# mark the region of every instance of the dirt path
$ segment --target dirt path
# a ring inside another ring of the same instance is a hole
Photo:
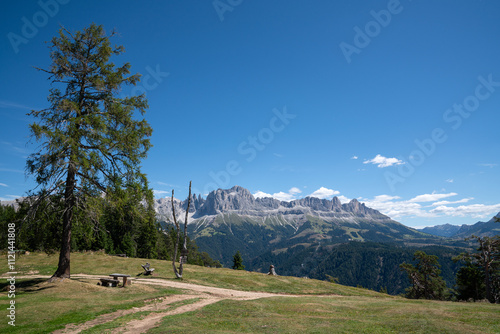
[[[106,314],[99,316],[95,319],[91,320],[79,325],[69,324],[62,330],[58,330],[53,332],[53,334],[74,334],[79,333],[84,330],[91,328],[95,326],[109,322],[126,315],[143,311],[150,311],[152,312],[170,308],[170,304],[193,298],[193,295],[172,295],[167,298],[163,298],[163,302],[148,305],[138,308],[134,308],[126,310],[120,310],[112,313]],[[136,333],[141,333],[137,331]]]
[[[53,332],[53,334],[75,334],[98,325],[109,322],[126,315],[139,312],[147,311],[152,312],[140,320],[132,320],[122,327],[115,329],[112,333],[119,333],[134,334],[145,333],[150,329],[156,327],[164,317],[197,310],[209,305],[225,299],[236,300],[251,300],[270,297],[298,297],[298,295],[290,295],[245,291],[205,286],[194,284],[168,280],[158,279],[150,279],[132,278],[133,284],[142,284],[157,285],[186,290],[188,292],[183,295],[174,295],[163,297],[160,302],[151,304],[138,308],[134,308],[127,310],[121,310],[111,313],[102,315],[94,319],[78,325],[72,324],[68,324],[64,329]],[[72,278],[79,278],[99,280],[103,275],[73,274]],[[178,302],[192,300],[197,300],[188,304],[177,307],[170,305]],[[22,276],[17,278],[50,278],[50,276],[38,275],[31,275],[27,276]]]
[[[201,308],[205,306],[222,300],[222,298],[207,296],[199,295],[195,297],[203,298],[194,303],[186,305],[181,306],[174,309],[166,312],[156,313],[151,313],[143,319],[137,320],[133,320],[129,322],[124,326],[120,328],[115,329],[112,333],[128,334],[145,333],[150,329],[156,327],[163,318],[167,316],[193,311]]]

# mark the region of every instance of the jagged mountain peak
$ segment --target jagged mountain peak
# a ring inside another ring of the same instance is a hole
[[[337,197],[330,199],[322,199],[308,196],[304,198],[288,201],[281,201],[271,197],[259,198],[255,198],[249,190],[240,186],[235,186],[229,189],[218,189],[210,192],[204,200],[199,196],[193,195],[190,210],[193,220],[208,216],[214,217],[221,214],[234,213],[241,215],[260,217],[275,216],[286,216],[295,220],[305,215],[320,216],[325,219],[332,221],[339,218],[346,219],[350,217],[360,217],[382,219],[391,219],[376,210],[367,207],[362,203],[355,199],[343,205]],[[170,202],[165,199],[163,200],[157,200],[157,204],[165,207],[161,210],[157,209],[157,212],[161,212],[167,216],[171,210]],[[179,210],[187,208],[187,200],[177,203]]]
[[[324,199],[313,197],[308,196],[301,199],[295,200],[288,202],[282,202],[282,206],[289,206],[293,207],[298,206],[307,207],[317,211],[335,211],[341,208],[341,204],[339,199],[337,197],[333,197],[332,200]]]
[[[246,189],[240,186],[235,186],[229,189],[218,189],[209,193],[204,203],[196,214],[197,217],[208,215],[215,215],[222,212],[233,211],[235,210],[242,211],[254,209],[256,201],[253,195]]]
[[[349,211],[355,214],[367,215],[378,216],[385,216],[377,210],[368,207],[363,203],[359,202],[357,199],[353,199],[348,203],[342,204],[342,208],[347,211]]]
[[[260,216],[282,214],[302,214],[334,216],[372,216],[378,218],[389,218],[376,210],[367,207],[362,203],[355,199],[346,204],[341,203],[338,197],[334,197],[330,200],[307,196],[307,197],[290,201],[280,201],[271,197],[261,198],[256,198],[246,189],[240,186],[235,186],[229,189],[218,189],[210,193],[203,204],[196,213],[194,218],[210,215],[216,215],[221,213],[234,212],[239,214]]]

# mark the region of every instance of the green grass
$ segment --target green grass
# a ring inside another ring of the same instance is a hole
[[[293,277],[281,276],[272,277],[259,273],[235,270],[224,268],[207,268],[191,265],[185,265],[183,282],[192,283],[208,286],[236,289],[246,291],[255,291],[275,293],[300,294],[318,294],[359,295],[379,297],[386,296],[373,291],[343,286],[323,281]],[[155,270],[154,278],[160,278],[175,281],[171,261],[141,259],[137,258],[123,258],[104,254],[100,252],[88,252],[84,253],[71,253],[71,271],[73,275],[81,273],[106,276],[112,273],[123,273],[135,276],[142,272],[141,264],[149,262]],[[22,255],[17,261],[16,265],[19,275],[31,274],[52,275],[57,267],[58,255],[47,255],[43,253],[33,253],[29,255]],[[144,276],[140,278],[149,278]]]
[[[96,285],[96,281],[81,279],[73,279],[49,284],[46,279],[17,279],[16,284],[16,295],[15,299],[16,313],[16,326],[12,327],[5,321],[0,321],[0,332],[6,332],[7,328],[12,333],[49,333],[57,329],[63,328],[65,324],[85,322],[94,318],[101,314],[110,313],[122,309],[144,306],[146,299],[180,293],[173,289],[148,285],[135,285],[125,288],[108,288]],[[0,305],[6,305],[10,301],[4,292],[0,297]],[[3,281],[0,287],[5,292],[6,285]],[[6,310],[2,313],[7,315]],[[6,315],[1,317],[7,319]]]
[[[207,268],[187,265],[185,269],[183,282],[249,291],[258,291],[302,295],[298,297],[277,297],[248,301],[224,300],[195,311],[167,317],[151,333],[173,332],[178,333],[392,333],[500,333],[500,306],[486,303],[461,303],[414,300],[409,300],[364,289],[354,288],[317,280],[268,275],[220,268]],[[126,288],[107,288],[96,285],[96,280],[74,279],[49,284],[45,279],[17,279],[16,284],[16,327],[9,327],[6,307],[1,311],[0,332],[25,333],[49,333],[71,323],[81,323],[120,309],[144,306],[147,300],[180,292],[173,289],[150,285],[135,284]],[[133,276],[142,271],[140,265],[148,261],[155,269],[155,279],[175,280],[170,262],[164,261],[114,257],[99,253],[72,253],[71,267],[73,274],[83,273],[107,276],[114,272],[125,273]],[[19,276],[29,274],[51,275],[57,267],[57,255],[48,256],[43,253],[33,253],[16,259],[16,268]],[[140,312],[125,316],[87,330],[83,333],[102,333],[123,325],[128,321],[146,316],[149,312]],[[4,292],[0,296],[0,305],[7,305],[9,300],[5,292],[7,287],[6,280],[1,280],[0,287]]]
[[[163,333],[168,332],[185,333],[353,333],[500,333],[499,307],[491,304],[467,304],[421,301],[412,301],[401,299],[375,299],[367,297],[301,297],[299,298],[269,298],[252,301],[224,301],[207,306],[201,310],[174,316],[164,319],[159,327],[152,329],[147,333]]]
[[[114,329],[125,326],[129,321],[138,319],[142,319],[151,313],[165,312],[167,310],[161,310],[159,311],[143,311],[130,314],[121,317],[106,323],[97,325],[91,328],[84,330],[79,333],[84,334],[100,334],[106,332],[110,332]],[[173,303],[169,305],[171,309],[184,305],[188,304],[193,303],[199,300],[198,298],[195,298]]]

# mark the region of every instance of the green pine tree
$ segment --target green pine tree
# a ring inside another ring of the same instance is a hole
[[[471,299],[475,301],[484,299],[485,296],[484,274],[481,270],[480,266],[470,261],[466,261],[466,265],[459,269],[456,275],[456,289],[457,299],[462,300],[469,300]]]
[[[441,273],[440,266],[438,262],[438,257],[434,255],[428,255],[422,251],[416,251],[413,258],[416,263],[416,265],[404,263],[400,265],[400,268],[406,272],[411,283],[411,285],[407,290],[406,297],[412,299],[419,299],[423,298],[428,299],[436,299],[440,300],[444,299],[447,291],[445,282],[440,275]]]
[[[492,303],[500,303],[500,236],[488,237],[487,236],[481,237],[472,235],[472,237],[466,240],[475,239],[478,243],[478,247],[475,252],[461,255],[461,258],[468,262],[472,263],[477,270],[481,272],[482,282],[481,286],[476,284],[478,288],[484,288],[484,297]],[[479,276],[478,272],[475,276]]]
[[[64,207],[61,214],[62,230],[60,253],[58,267],[53,277],[70,277],[71,232],[76,210],[81,210],[84,216],[90,220],[93,209],[85,198],[96,197],[115,189],[117,184],[124,187],[135,184],[146,185],[146,179],[140,170],[140,161],[145,158],[151,145],[149,139],[153,130],[145,120],[134,120],[134,112],[144,114],[148,106],[144,95],[119,98],[118,93],[123,85],[134,85],[141,79],[139,74],[129,76],[130,63],[117,67],[110,61],[111,56],[123,54],[123,47],[111,45],[109,38],[115,34],[107,36],[102,26],[93,24],[81,31],[73,32],[63,28],[59,31],[59,36],[53,38],[50,44],[52,63],[48,69],[38,69],[48,74],[53,86],[48,97],[49,107],[43,110],[33,111],[29,114],[37,120],[30,126],[31,133],[41,145],[38,151],[30,156],[27,161],[27,171],[36,178],[38,192],[36,198],[45,199],[55,195],[60,196]]]
[[[245,266],[243,264],[243,260],[241,255],[239,251],[237,251],[233,258],[233,264],[232,268],[236,270],[244,270],[245,268]]]

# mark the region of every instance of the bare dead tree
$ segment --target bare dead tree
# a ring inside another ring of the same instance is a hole
[[[184,226],[184,233],[183,237],[184,237],[183,243],[183,247],[181,251],[180,266],[179,271],[181,276],[182,276],[183,268],[182,264],[187,263],[188,252],[187,245],[187,231],[188,217],[191,199],[191,182],[190,180],[189,189],[188,202],[186,210]]]
[[[481,237],[473,235],[471,237],[466,239],[467,240],[475,239],[479,244],[479,246],[476,253],[466,254],[466,257],[474,259],[477,264],[481,267],[484,272],[484,279],[486,299],[492,303],[500,303],[500,279],[498,274],[498,270],[500,267],[500,236],[492,237],[486,237],[488,236]]]
[[[188,204],[186,209],[186,213],[185,218],[184,227],[183,246],[179,263],[179,269],[177,269],[175,261],[176,261],[178,249],[179,248],[181,231],[179,223],[177,222],[174,204],[174,190],[172,190],[172,195],[171,199],[173,218],[177,233],[172,263],[173,268],[176,278],[182,278],[183,270],[183,265],[187,260],[187,256],[188,252],[187,247],[187,228],[188,216],[191,198],[191,180],[189,186]]]

